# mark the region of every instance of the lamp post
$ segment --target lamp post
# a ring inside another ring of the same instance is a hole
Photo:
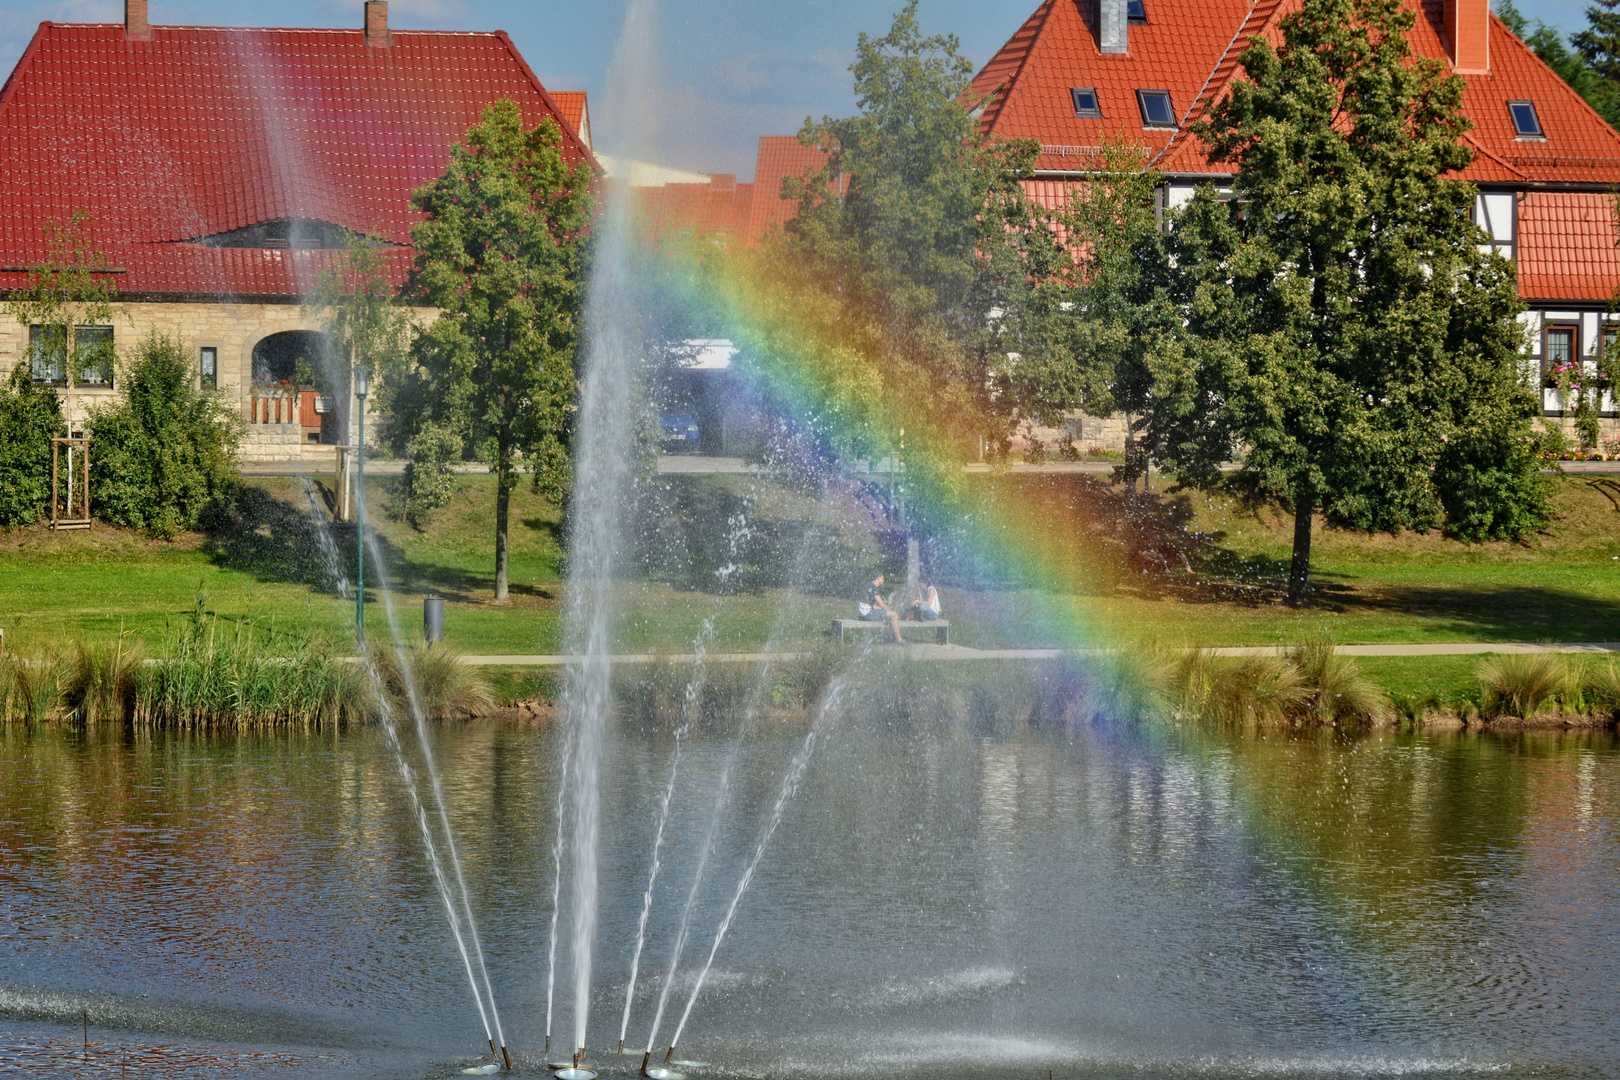
[[[358,403],[357,412],[357,443],[355,451],[357,470],[357,591],[356,632],[358,645],[363,648],[365,640],[364,619],[364,575],[366,515],[366,501],[364,493],[364,420],[365,402],[368,395],[370,370],[368,366],[360,365],[354,369],[353,392]]]

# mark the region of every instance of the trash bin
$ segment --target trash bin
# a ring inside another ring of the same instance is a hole
[[[424,601],[424,639],[428,643],[442,642],[444,634],[444,599],[434,596],[427,596]]]

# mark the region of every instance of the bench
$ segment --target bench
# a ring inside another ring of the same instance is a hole
[[[887,632],[889,628],[888,620],[834,619],[832,623],[832,632],[839,642],[846,640],[846,632],[853,630],[870,629],[879,629]],[[949,623],[945,620],[910,621],[903,619],[899,623],[902,633],[909,628],[930,629],[936,630],[936,640],[938,645],[947,645]]]

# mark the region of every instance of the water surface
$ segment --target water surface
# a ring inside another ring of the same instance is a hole
[[[1256,739],[1120,724],[1062,733],[980,731],[961,723],[907,724],[878,716],[844,717],[815,756],[732,926],[679,1051],[714,1062],[714,1076],[1473,1076],[1602,1076],[1620,1074],[1620,753],[1604,734]],[[377,734],[241,736],[158,735],[0,728],[0,1073],[155,1077],[432,1077],[453,1075],[487,1049],[388,751]],[[557,734],[549,729],[487,723],[442,730],[437,750],[511,1047],[525,1072],[541,1073]],[[619,723],[604,747],[602,903],[589,1031],[595,1061],[610,1061],[670,738]],[[695,735],[684,762],[629,1036],[643,1040],[730,738]],[[747,740],[687,954],[699,962],[755,843],[804,726],[778,719]],[[557,1032],[573,1032],[566,943],[560,960]]]

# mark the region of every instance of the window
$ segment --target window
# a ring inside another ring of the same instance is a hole
[[[29,332],[30,344],[30,360],[33,382],[58,386],[66,386],[66,373],[63,361],[65,354],[65,344],[62,340],[61,328],[32,325]]]
[[[75,327],[76,361],[75,381],[77,385],[89,387],[111,388],[113,383],[114,354],[113,347],[113,327]]]
[[[1168,91],[1160,90],[1137,90],[1137,95],[1144,125],[1148,127],[1175,127],[1176,123]]]
[[[114,356],[112,327],[76,326],[73,332],[75,352],[72,374],[74,386],[111,388],[113,383]],[[30,362],[33,380],[37,383],[65,387],[68,383],[65,333],[61,327],[32,325],[30,329]]]
[[[1100,103],[1095,88],[1071,88],[1071,95],[1076,117],[1101,117]]]
[[[1128,21],[1134,23],[1147,23],[1144,0],[1127,0],[1127,11]]]
[[[268,248],[287,248],[291,246],[291,221],[286,219],[267,222],[264,226],[264,236],[263,247]]]
[[[1540,140],[1545,138],[1534,103],[1527,101],[1511,101],[1507,104],[1517,137],[1523,140]]]
[[[1546,388],[1557,387],[1561,378],[1567,377],[1567,373],[1575,365],[1578,354],[1578,326],[1570,325],[1549,324],[1546,329],[1543,359],[1543,371]]]
[[[200,351],[200,366],[201,384],[205,387],[216,388],[218,384],[217,355],[217,347],[202,347]]]

